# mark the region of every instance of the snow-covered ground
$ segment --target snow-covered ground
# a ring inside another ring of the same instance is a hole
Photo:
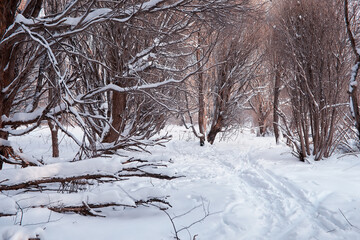
[[[148,179],[137,179],[132,182],[126,181],[119,183],[118,187],[124,189],[130,195],[140,189],[156,189],[170,197],[166,198],[173,206],[165,212],[154,206],[149,207],[104,209],[102,214],[107,218],[95,217],[87,217],[74,214],[58,214],[42,208],[24,209],[15,217],[0,217],[0,235],[4,239],[21,240],[39,234],[42,240],[85,239],[89,240],[110,239],[142,240],[147,239],[174,239],[176,229],[180,239],[212,240],[265,239],[360,239],[360,158],[353,155],[336,155],[323,161],[311,163],[302,163],[292,156],[289,148],[284,145],[276,145],[272,137],[260,138],[246,131],[225,141],[200,147],[192,135],[180,127],[169,126],[167,130],[175,137],[165,146],[152,149],[152,154],[133,153],[132,156],[158,160],[171,161],[170,170],[184,176],[171,181]],[[26,153],[50,163],[55,161],[51,158],[50,139],[47,128],[33,132],[30,136],[11,139]],[[63,138],[61,145],[61,159],[56,161],[67,161],[72,157],[76,149],[69,139]],[[0,204],[4,208],[7,201],[2,200]],[[95,186],[91,191],[99,193]]]

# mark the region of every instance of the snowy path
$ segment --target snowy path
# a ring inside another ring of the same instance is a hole
[[[242,167],[243,169],[236,172],[238,178],[236,181],[240,183],[237,187],[239,191],[239,195],[242,199],[246,195],[246,202],[252,202],[250,207],[254,212],[257,222],[261,226],[262,231],[258,228],[253,232],[246,232],[244,238],[251,239],[255,237],[270,239],[296,239],[299,235],[299,228],[302,231],[312,231],[314,235],[326,233],[336,229],[343,228],[342,224],[330,218],[332,214],[325,210],[320,214],[316,206],[311,203],[304,192],[288,180],[278,176],[269,170],[265,169],[260,165],[252,162],[248,159],[249,155],[246,153],[242,160],[246,162]],[[232,218],[231,213],[236,212],[241,216],[243,212],[235,210],[237,208],[241,209],[242,203],[236,203],[236,199],[234,203],[229,205],[224,213],[224,221],[234,228],[234,233],[238,228],[236,216]],[[310,222],[304,221],[310,218]]]
[[[211,231],[212,239],[336,239],[360,239],[360,231],[355,227],[351,227],[340,211],[341,204],[338,208],[329,209],[321,203],[326,200],[332,193],[328,192],[317,192],[312,189],[304,190],[304,185],[298,185],[288,178],[277,174],[269,168],[264,167],[261,163],[266,160],[269,150],[263,147],[255,150],[251,144],[244,144],[241,149],[234,149],[234,146],[228,146],[224,143],[217,146],[208,146],[204,148],[191,151],[185,147],[179,147],[176,151],[183,160],[178,159],[177,161],[191,161],[190,166],[185,171],[190,179],[196,179],[198,184],[203,181],[202,185],[206,189],[203,194],[209,202],[213,201],[214,205],[223,207],[217,217],[216,230]],[[215,197],[214,189],[218,189],[220,196]],[[280,147],[274,151],[286,151],[286,148]],[[207,189],[206,182],[210,182],[212,186]],[[210,235],[205,234],[206,237],[200,239],[209,239]],[[306,166],[306,164],[296,162],[296,164]],[[198,228],[194,232],[203,230]],[[292,157],[287,153],[287,158]],[[315,179],[313,184],[317,184]]]

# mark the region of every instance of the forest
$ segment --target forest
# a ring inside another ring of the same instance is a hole
[[[164,130],[171,125],[179,126],[191,135],[193,146],[205,153],[209,146],[225,140],[249,126],[258,138],[274,138],[277,144],[283,144],[302,163],[326,161],[335,154],[356,154],[360,148],[360,121],[358,84],[360,61],[360,3],[355,0],[57,0],[0,0],[0,196],[16,204],[15,208],[0,207],[0,217],[17,216],[23,209],[16,200],[30,193],[64,199],[47,205],[41,196],[37,201],[27,203],[26,208],[44,208],[57,213],[75,213],[87,216],[102,216],[98,210],[110,207],[156,206],[162,211],[172,206],[165,195],[145,193],[130,197],[126,191],[106,193],[99,191],[84,201],[82,193],[91,191],[93,185],[108,187],[140,179],[152,179],[156,181],[172,181],[186,176],[168,170],[173,160],[145,157],[159,146],[165,147],[173,137]],[[49,132],[52,159],[39,159],[17,146],[17,141],[39,130]],[[60,143],[65,136],[77,147],[72,156],[61,151]]]

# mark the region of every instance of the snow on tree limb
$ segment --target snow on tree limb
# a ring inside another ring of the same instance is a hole
[[[51,183],[61,183],[75,181],[73,180],[106,179],[121,180],[122,178],[137,177],[149,177],[169,180],[178,177],[171,173],[167,174],[164,170],[165,165],[161,163],[151,162],[141,162],[113,159],[94,158],[96,159],[91,159],[74,162],[57,163],[48,165],[18,169],[10,169],[2,170],[2,173],[0,177],[0,191],[6,191],[37,187],[42,184]]]
[[[152,161],[130,158],[115,157],[110,159],[96,158],[74,162],[70,162],[56,163],[42,166],[19,169],[9,169],[3,170],[0,179],[0,198],[3,204],[0,207],[0,216],[11,216],[16,215],[19,208],[23,209],[30,208],[47,208],[52,211],[63,213],[70,212],[90,216],[103,216],[93,209],[119,206],[128,207],[135,207],[156,202],[167,206],[171,205],[165,200],[167,195],[155,187],[143,188],[128,193],[121,186],[121,182],[134,178],[142,177],[169,180],[180,177],[175,173],[166,169],[166,165],[163,161],[151,160]],[[95,182],[99,183],[99,187],[89,191],[79,192],[59,193],[59,186],[76,182],[82,186]]]
[[[0,207],[0,217],[7,216],[13,216],[17,214],[19,208],[23,209],[32,208],[47,208],[52,211],[60,213],[75,213],[88,216],[99,216],[104,217],[100,212],[92,210],[103,208],[120,206],[134,208],[140,205],[144,205],[157,202],[162,204],[167,207],[171,205],[165,200],[166,196],[157,188],[152,189],[152,195],[148,196],[146,191],[139,190],[131,196],[120,188],[112,187],[107,190],[99,192],[99,191],[90,192],[70,193],[66,194],[62,193],[22,193],[11,197],[0,194],[0,199],[2,203]]]

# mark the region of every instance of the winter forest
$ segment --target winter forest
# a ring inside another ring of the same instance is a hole
[[[0,237],[4,240],[94,239],[187,239],[191,240],[284,239],[360,239],[360,115],[358,86],[360,62],[360,2],[356,0],[0,0]]]

